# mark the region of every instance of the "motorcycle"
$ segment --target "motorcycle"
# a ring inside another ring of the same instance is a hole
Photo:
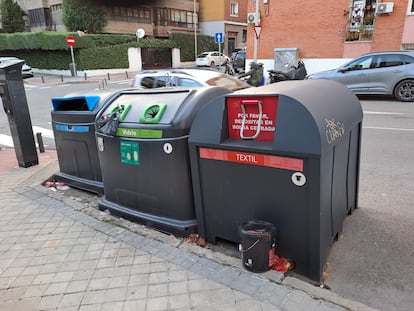
[[[286,72],[277,71],[273,70],[268,70],[269,78],[269,82],[270,84],[275,83],[282,81],[293,80],[304,80],[307,74],[307,71],[303,62],[304,61],[299,60],[297,66],[290,66],[289,70]]]

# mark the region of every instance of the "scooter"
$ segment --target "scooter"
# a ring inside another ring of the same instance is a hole
[[[290,66],[289,70],[286,72],[277,71],[273,70],[268,70],[269,78],[269,83],[276,83],[281,81],[294,80],[304,80],[307,74],[307,71],[303,62],[304,61],[299,60],[297,66]]]

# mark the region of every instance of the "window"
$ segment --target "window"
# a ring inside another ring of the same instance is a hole
[[[410,15],[414,15],[414,0],[409,0],[408,7],[408,14]]]
[[[375,18],[375,13],[377,4],[377,0],[354,0],[351,2],[351,6],[349,10],[348,15],[347,29],[345,41],[368,41],[372,40],[374,30]]]
[[[403,63],[399,55],[383,55],[376,58],[375,68],[378,68],[391,67],[403,65]]]
[[[51,26],[52,24],[50,9],[48,8],[37,8],[39,9],[29,10],[29,16],[31,24],[32,27],[36,27]]]
[[[151,15],[150,8],[148,7],[141,7],[135,8],[127,7],[115,6],[111,8],[110,13],[110,18],[114,20],[131,22],[142,23],[150,23],[151,19]]]
[[[230,15],[233,16],[238,16],[238,3],[236,2],[231,2],[230,5]]]
[[[372,62],[373,56],[367,56],[354,61],[347,65],[347,70],[362,70],[371,68],[371,64]]]

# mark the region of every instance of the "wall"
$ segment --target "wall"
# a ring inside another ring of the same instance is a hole
[[[413,22],[406,17],[408,0],[394,0],[394,11],[390,14],[381,15],[376,17],[375,24],[374,36],[372,41],[359,41],[345,42],[346,27],[348,16],[346,12],[349,10],[350,0],[344,0],[323,2],[299,0],[295,1],[287,0],[268,0],[268,4],[263,4],[263,0],[258,0],[261,14],[261,34],[258,43],[258,59],[272,59],[274,48],[299,48],[300,57],[305,59],[326,58],[351,58],[364,53],[373,51],[399,49],[403,39],[403,31],[407,40],[413,40],[414,32]],[[248,57],[253,58],[255,33],[253,25],[248,25],[247,47]],[[248,12],[256,12],[252,1],[248,1]],[[410,23],[411,27],[404,27],[405,20]]]
[[[222,22],[225,18],[224,17],[224,9],[223,0],[198,0],[200,1],[199,6],[200,4],[200,13],[199,20],[208,21],[216,21],[221,20]]]
[[[404,27],[402,39],[402,43],[409,43],[414,44],[414,15],[411,15],[406,17],[405,25]]]

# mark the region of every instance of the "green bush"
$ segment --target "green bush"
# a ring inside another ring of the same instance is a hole
[[[35,68],[44,69],[48,69],[67,70],[72,61],[71,57],[70,48],[66,43],[66,37],[70,35],[74,36],[76,40],[76,44],[74,50],[75,61],[79,70],[103,69],[116,68],[128,68],[128,48],[132,47],[151,48],[159,51],[155,54],[155,61],[160,64],[169,62],[171,57],[170,48],[180,48],[181,61],[194,61],[194,44],[189,44],[189,42],[194,42],[194,36],[189,34],[173,33],[170,39],[161,39],[143,38],[138,41],[135,35],[88,34],[80,37],[77,33],[69,32],[38,32],[36,33],[26,33],[0,34],[0,56],[15,56],[26,60],[28,64]],[[214,41],[214,37],[209,36],[197,35],[198,53],[211,50],[217,50],[217,45]]]
[[[195,61],[194,40],[195,42],[194,34],[172,33],[170,38],[177,43],[181,50],[180,54],[182,62],[191,61]],[[218,50],[218,46],[215,42],[215,38],[211,36],[203,35],[197,35],[197,54],[207,51],[211,51]],[[189,43],[192,42],[192,44]]]

